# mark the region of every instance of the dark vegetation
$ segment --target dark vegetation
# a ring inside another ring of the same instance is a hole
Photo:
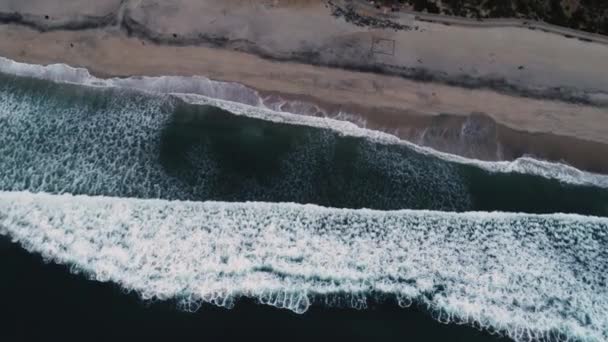
[[[595,33],[608,34],[608,0],[382,0],[381,3],[388,6],[405,6],[416,11],[422,11],[430,13],[460,16],[470,18],[474,18],[482,20],[488,18],[516,18],[543,21],[552,24]]]

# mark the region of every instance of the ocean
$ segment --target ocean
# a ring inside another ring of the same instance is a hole
[[[84,275],[71,273],[67,266],[44,262],[40,255],[28,253],[7,239],[0,236],[0,264],[4,281],[0,282],[0,289],[6,296],[2,299],[3,325],[0,335],[7,340],[35,341],[56,337],[66,340],[81,339],[85,336],[87,340],[170,340],[203,339],[234,341],[245,339],[288,340],[301,341],[319,339],[348,339],[354,341],[376,340],[391,341],[417,340],[421,341],[444,340],[468,342],[483,341],[510,341],[466,325],[444,324],[437,321],[422,307],[413,306],[405,310],[391,302],[374,303],[365,310],[317,306],[302,314],[257,304],[254,300],[242,299],[230,310],[209,304],[205,305],[195,313],[177,309],[178,303],[171,301],[142,301],[138,294],[126,291],[113,283],[91,281]]]
[[[299,336],[319,337],[327,330],[336,337],[428,340],[559,339],[598,341],[608,339],[608,177],[581,171],[565,165],[526,158],[502,162],[484,162],[433,151],[385,134],[335,120],[284,113],[265,108],[250,89],[193,78],[180,85],[178,78],[97,79],[84,70],[59,65],[44,67],[1,61],[0,74],[0,225],[2,265],[9,277],[4,293],[15,293],[7,301],[15,322],[35,319],[39,327],[53,327],[63,321],[82,321],[80,330],[99,322],[135,336],[140,327],[168,322],[167,330],[183,329],[184,337],[201,335],[242,337],[236,327],[278,339],[294,330],[306,331]],[[37,334],[24,327],[10,333],[18,334]],[[277,323],[264,332],[260,329],[270,320]]]

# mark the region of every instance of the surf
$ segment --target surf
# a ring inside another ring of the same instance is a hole
[[[196,310],[202,302],[230,308],[242,297],[251,298],[261,303],[302,313],[312,305],[335,305],[364,309],[370,301],[389,297],[404,308],[414,303],[425,307],[439,320],[446,323],[466,323],[501,332],[518,341],[558,336],[587,341],[605,341],[607,328],[608,219],[568,214],[537,215],[493,212],[450,213],[422,210],[387,211],[339,209],[289,203],[242,203],[174,201],[7,192],[0,192],[0,234],[8,236],[31,252],[39,253],[47,260],[68,265],[74,271],[97,281],[117,283],[126,290],[135,291],[145,300],[177,299],[185,310]]]
[[[385,143],[372,139],[367,135],[350,135],[330,127],[294,124],[286,120],[309,120],[305,117],[278,113],[272,119],[251,107],[207,98],[203,104],[184,101],[175,96],[109,87],[88,87],[13,76],[0,75],[0,94],[3,99],[0,108],[0,190],[21,191],[198,201],[215,200],[241,202],[251,201],[312,203],[332,207],[388,209],[428,209],[458,211],[483,210],[523,211],[536,213],[565,212],[608,216],[608,190],[597,186],[573,184],[528,173],[515,172],[491,172],[477,166],[450,161],[400,143]]]
[[[203,302],[231,308],[242,297],[302,314],[315,304],[363,309],[371,302],[388,299],[405,308],[413,303],[425,307],[437,320],[447,323],[467,323],[521,340],[561,337],[592,341],[606,340],[607,326],[608,221],[608,187],[607,176],[588,173],[564,165],[524,158],[511,162],[484,162],[442,153],[342,121],[269,110],[256,92],[240,85],[211,81],[204,78],[142,77],[99,79],[84,70],[63,65],[37,66],[0,59],[0,212],[0,233],[48,260],[70,266],[73,271],[98,281],[115,283],[147,300],[177,300],[185,310],[196,310]]]
[[[403,145],[419,153],[428,154],[447,161],[468,165],[472,165],[493,173],[509,173],[513,172],[537,175],[572,184],[598,186],[608,189],[608,176],[582,171],[565,164],[538,160],[528,157],[522,157],[512,161],[491,162],[472,159],[438,151],[428,147],[423,147],[399,138],[393,135],[360,127],[350,122],[323,117],[315,117],[274,110],[284,108],[298,108],[299,106],[285,106],[284,100],[277,103],[265,103],[264,99],[254,90],[237,83],[214,81],[201,76],[182,77],[174,76],[112,78],[104,79],[93,76],[87,69],[73,67],[63,64],[54,64],[46,66],[23,63],[0,57],[0,72],[11,75],[49,80],[54,82],[75,84],[94,87],[108,87],[124,89],[133,89],[160,94],[170,94],[190,103],[197,104],[209,104],[229,111],[234,114],[280,123],[329,129],[346,136],[363,137],[378,143]],[[308,112],[316,109],[305,106],[301,111]],[[348,116],[348,113],[340,113],[336,116]]]

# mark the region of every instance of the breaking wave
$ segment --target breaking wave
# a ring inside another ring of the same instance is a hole
[[[237,83],[215,81],[199,76],[182,77],[172,76],[115,78],[103,79],[92,76],[85,68],[74,68],[64,64],[56,64],[45,66],[16,62],[0,56],[0,72],[12,75],[50,80],[54,82],[69,83],[90,86],[134,89],[163,94],[173,94],[186,101],[193,103],[214,105],[236,114],[270,121],[330,129],[344,135],[367,138],[379,143],[404,145],[420,153],[429,154],[448,161],[480,167],[488,171],[504,173],[516,172],[543,176],[574,184],[598,186],[608,188],[608,176],[582,171],[564,164],[544,161],[526,157],[519,158],[513,161],[490,162],[466,158],[419,146],[387,133],[362,128],[350,122],[312,116],[296,115],[316,113],[321,110],[313,106],[297,103],[289,105],[280,99],[264,99],[254,90]],[[337,117],[348,116],[348,113],[337,113]],[[281,110],[294,110],[295,115]]]
[[[375,298],[394,298],[399,305],[422,304],[441,322],[465,322],[500,331],[517,340],[556,337],[598,341],[608,339],[608,219],[565,214],[541,215],[472,212],[464,214],[406,210],[386,211],[334,209],[308,205],[251,202],[247,203],[193,202],[0,192],[0,234],[7,235],[30,251],[40,253],[49,260],[68,265],[98,281],[113,281],[147,299],[178,299],[187,310],[196,310],[202,302],[230,308],[239,297],[251,297],[262,303],[302,313],[315,303],[361,308]]]

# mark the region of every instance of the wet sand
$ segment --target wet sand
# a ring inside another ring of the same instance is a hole
[[[608,45],[565,38],[555,34],[512,28],[475,28],[416,22],[404,23],[419,29],[397,30],[361,27],[331,15],[331,9],[320,1],[226,1],[221,4],[214,0],[170,3],[148,0],[105,3],[96,7],[74,6],[72,11],[45,14],[52,7],[36,5],[41,1],[28,0],[0,6],[1,20],[9,24],[0,25],[0,55],[19,61],[39,64],[62,63],[86,68],[101,76],[163,75],[204,76],[217,80],[237,82],[269,95],[316,104],[330,116],[349,112],[347,119],[370,128],[380,129],[441,150],[487,160],[511,159],[528,153],[540,158],[565,162],[586,170],[608,172],[608,120]],[[6,13],[21,13],[21,18],[7,18]],[[69,26],[88,21],[90,25],[77,28]],[[400,53],[382,54],[389,47]],[[524,61],[530,62],[521,70],[517,67]]]

